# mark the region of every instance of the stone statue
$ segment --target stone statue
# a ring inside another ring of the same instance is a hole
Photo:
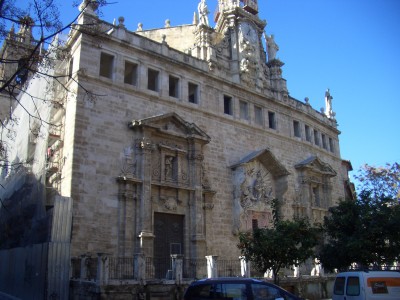
[[[325,110],[325,114],[328,118],[332,118],[334,115],[332,109],[332,101],[333,97],[331,96],[329,88],[328,88],[325,93],[325,106],[326,106]]]
[[[199,25],[202,25],[209,26],[208,14],[209,14],[208,8],[205,0],[201,0],[201,1],[198,5],[198,10],[200,18],[199,21]]]
[[[167,156],[165,159],[165,175],[166,179],[172,179],[173,175],[173,161],[174,157],[170,156]]]
[[[274,39],[274,35],[269,36],[269,38],[266,34],[267,47],[268,57],[268,61],[272,61],[272,60],[276,59],[276,54],[279,49],[278,45],[275,43]]]

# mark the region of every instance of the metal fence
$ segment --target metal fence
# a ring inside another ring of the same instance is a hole
[[[183,269],[183,277],[186,278],[203,278],[207,277],[207,261],[204,259],[186,259],[184,260]]]
[[[94,281],[98,280],[97,267],[98,269],[98,257],[75,257],[71,259],[71,268],[70,275],[71,279],[78,279],[88,281]],[[135,261],[134,257],[108,257],[108,278],[111,280],[124,280],[135,279],[134,268]],[[145,278],[150,279],[172,279],[172,260],[167,258],[161,258],[145,257]],[[207,277],[207,263],[206,259],[183,259],[183,278],[189,278],[194,279]],[[218,277],[224,277],[241,276],[241,267],[240,260],[218,260]]]
[[[112,257],[110,258],[109,259],[109,279],[119,279],[117,280],[126,279],[134,279],[134,258],[132,257]]]
[[[218,277],[236,277],[241,276],[241,264],[240,260],[218,260]]]

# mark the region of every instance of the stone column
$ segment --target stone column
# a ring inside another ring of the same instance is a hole
[[[148,256],[152,256],[153,250],[154,235],[152,228],[152,222],[153,218],[152,213],[151,187],[152,169],[152,152],[155,146],[149,138],[143,138],[140,144],[142,151],[141,172],[143,181],[141,189],[140,197],[139,212],[139,224],[138,228],[139,230],[140,248],[141,252]]]
[[[146,273],[145,255],[143,253],[139,253],[134,255],[134,278],[139,281],[142,281],[146,279],[145,277]]]
[[[172,264],[172,269],[173,274],[172,276],[174,280],[175,278],[176,284],[182,284],[183,272],[183,255],[176,254],[172,254],[171,256]]]
[[[218,256],[205,256],[205,257],[207,260],[207,278],[217,278],[218,276],[218,267],[217,262]]]
[[[250,262],[245,260],[245,258],[244,256],[240,256],[239,258],[241,262],[241,276],[244,277],[250,277]]]
[[[101,286],[102,285],[107,285],[109,280],[109,258],[107,254],[103,253],[98,253],[97,268],[97,272],[96,281],[97,285]]]
[[[88,263],[88,259],[89,257],[85,254],[83,255],[81,255],[80,268],[80,280],[86,280],[87,278],[88,272],[87,267]]]
[[[190,229],[192,246],[190,250],[190,257],[202,257],[206,255],[205,232],[204,233],[205,223],[205,211],[203,207],[202,178],[202,162],[204,158],[201,151],[201,144],[192,139],[193,140],[189,140],[189,176],[190,184],[193,190],[190,194],[189,206],[190,212]]]

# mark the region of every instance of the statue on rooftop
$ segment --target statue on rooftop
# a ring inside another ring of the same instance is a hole
[[[198,10],[200,18],[199,21],[199,25],[202,25],[209,26],[209,22],[208,17],[209,11],[205,0],[201,0],[199,4],[198,5]]]
[[[265,38],[267,43],[268,61],[272,61],[272,60],[276,59],[276,54],[279,49],[279,48],[274,39],[274,35],[268,36],[269,35],[265,35]]]
[[[332,118],[334,115],[332,108],[332,101],[333,97],[331,96],[329,88],[328,88],[325,93],[325,114],[328,118]]]

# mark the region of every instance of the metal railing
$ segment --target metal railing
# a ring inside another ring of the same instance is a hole
[[[218,276],[221,277],[236,277],[241,276],[241,264],[240,260],[218,260]]]
[[[109,279],[119,279],[117,280],[126,279],[134,279],[134,258],[132,257],[110,257],[109,260]]]
[[[102,278],[101,272],[106,272],[107,280],[135,280],[135,262],[135,257],[108,257],[104,261],[104,257],[97,257],[83,256],[81,257],[75,257],[71,259],[71,268],[70,277],[75,280],[96,281]],[[144,270],[144,275],[146,279],[173,279],[173,271],[172,260],[167,258],[161,258],[145,257],[143,266]],[[205,259],[183,259],[182,263],[182,277],[188,279],[195,279],[207,277],[207,260]],[[240,260],[218,260],[218,276],[222,277],[241,276],[241,267]],[[99,265],[103,265],[107,261],[107,267],[98,271]]]

